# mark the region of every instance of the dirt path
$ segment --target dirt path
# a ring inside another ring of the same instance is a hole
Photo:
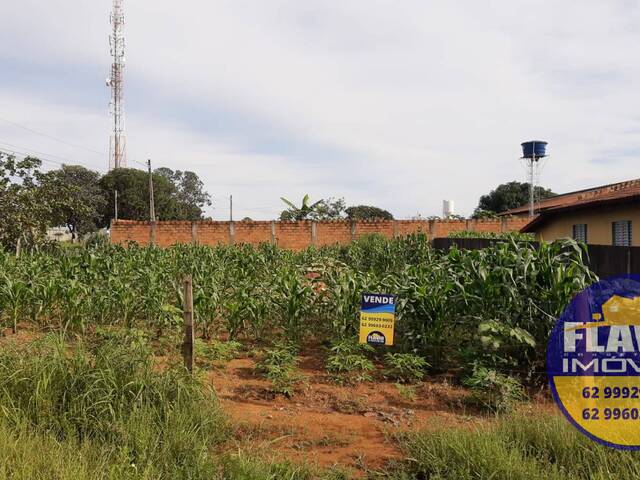
[[[416,396],[414,400],[403,398],[395,384],[385,382],[361,384],[354,386],[339,386],[328,379],[318,355],[300,357],[300,369],[306,380],[291,399],[270,393],[269,382],[254,374],[254,360],[247,358],[233,360],[222,367],[210,371],[208,377],[217,391],[222,407],[238,427],[236,437],[241,447],[255,449],[257,445],[280,460],[287,460],[324,467],[338,465],[355,470],[356,475],[368,469],[381,469],[389,460],[402,458],[402,454],[392,436],[401,431],[423,429],[439,429],[481,421],[480,417],[466,416],[458,401],[465,391],[441,383],[424,382],[416,386]]]

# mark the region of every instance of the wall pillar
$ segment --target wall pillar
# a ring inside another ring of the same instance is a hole
[[[198,243],[198,226],[197,222],[192,222],[191,225],[191,242],[195,244]]]
[[[355,221],[352,221],[350,225],[350,232],[351,240],[352,242],[356,240],[357,230],[357,225]]]
[[[270,226],[271,240],[271,244],[273,245],[277,245],[276,230],[276,223],[275,221],[271,221]]]
[[[317,244],[317,225],[316,221],[312,221],[311,224],[311,245],[316,246]]]
[[[393,229],[393,238],[399,238],[398,220],[394,220],[392,221]]]
[[[153,222],[150,222],[150,245],[157,245],[157,225],[155,221],[151,221]]]
[[[234,222],[230,221],[232,222],[228,222],[229,226],[229,243],[230,245],[234,245],[235,243],[235,226]]]

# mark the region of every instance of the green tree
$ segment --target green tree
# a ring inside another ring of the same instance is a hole
[[[340,198],[337,199],[331,197],[322,200],[317,206],[310,216],[314,220],[329,220],[343,218],[346,206],[344,199]]]
[[[149,220],[150,216],[149,199],[149,180],[148,173],[142,170],[127,168],[119,168],[110,171],[100,179],[100,186],[107,198],[107,203],[102,212],[101,226],[108,226],[114,215],[115,190],[118,192],[118,210],[120,219],[137,220]],[[175,185],[163,175],[153,174],[155,211],[157,220],[178,220],[180,209],[176,198],[177,194]]]
[[[46,240],[46,229],[57,221],[60,212],[70,208],[70,199],[78,193],[79,187],[67,184],[56,184],[47,180],[46,175],[40,171],[41,161],[33,157],[29,157],[19,160],[14,157],[0,153],[0,243],[4,248],[15,249],[18,244],[28,248],[36,248]]]
[[[63,200],[60,208],[53,212],[52,222],[59,225],[63,224],[67,226],[74,239],[81,234],[95,231],[101,215],[106,206],[107,201],[106,196],[99,184],[100,174],[96,172],[77,165],[64,165],[59,169],[50,171],[42,176],[42,186],[66,196]]]
[[[203,207],[212,205],[210,196],[204,189],[204,184],[195,172],[187,171],[174,170],[164,167],[155,170],[155,173],[164,177],[171,181],[176,186],[176,196],[178,203],[179,213],[180,219],[191,220],[200,220],[203,216]]]
[[[353,206],[346,208],[345,212],[348,219],[353,220],[361,220],[378,219],[391,220],[394,218],[392,214],[386,210],[373,206],[361,205]]]
[[[529,183],[524,183],[513,181],[498,186],[488,194],[481,196],[479,202],[478,206],[474,212],[474,218],[490,215],[490,213],[500,213],[510,209],[516,208],[526,204],[529,200]],[[537,186],[535,190],[536,198],[541,199],[548,198],[557,194],[548,189]]]

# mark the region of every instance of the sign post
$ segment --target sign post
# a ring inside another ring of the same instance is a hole
[[[363,293],[361,299],[359,343],[363,344],[378,345],[393,345],[395,318],[396,295],[386,294]]]

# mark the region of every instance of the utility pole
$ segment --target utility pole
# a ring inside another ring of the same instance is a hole
[[[150,212],[150,221],[154,222],[156,221],[154,201],[153,176],[152,175],[151,161],[152,160],[148,159],[148,163],[149,185],[149,190]]]
[[[118,192],[116,189],[114,192],[114,203],[115,217],[115,221],[119,220],[118,219]]]
[[[231,194],[229,199],[230,201],[230,222],[233,222],[233,197]]]

